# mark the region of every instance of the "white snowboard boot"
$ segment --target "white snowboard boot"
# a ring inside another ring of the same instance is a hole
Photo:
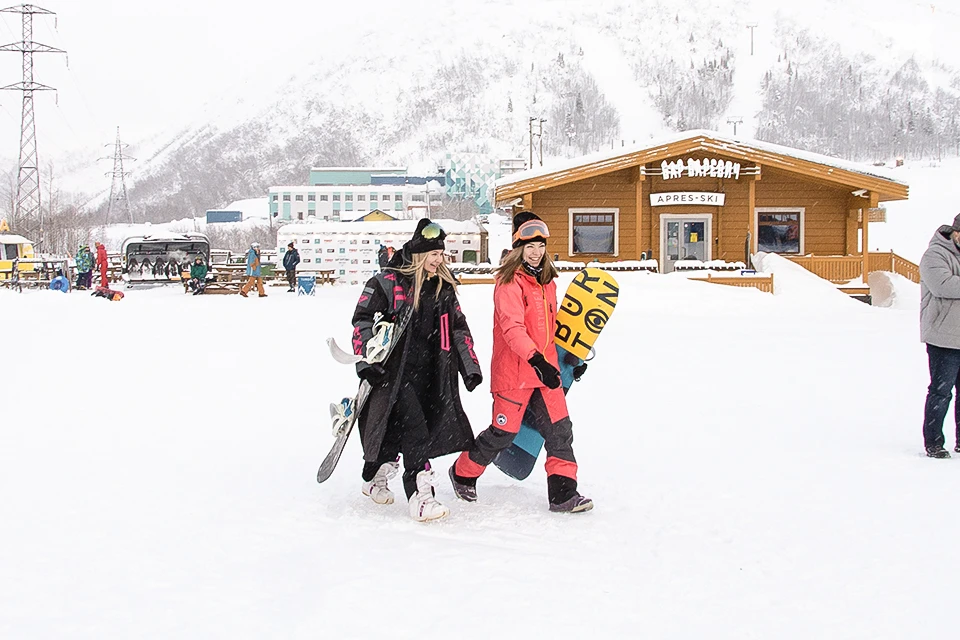
[[[383,463],[372,480],[362,483],[362,494],[369,497],[377,504],[393,504],[395,500],[394,494],[388,487],[388,481],[397,475],[399,469],[399,465],[396,461]]]
[[[412,495],[409,501],[409,508],[411,517],[420,522],[424,522],[439,519],[447,516],[450,512],[449,508],[439,503],[435,497],[434,490],[437,480],[436,475],[431,468],[417,473],[417,492]]]

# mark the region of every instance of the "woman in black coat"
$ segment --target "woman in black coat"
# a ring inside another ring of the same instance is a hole
[[[420,522],[448,516],[450,510],[436,501],[433,488],[437,480],[429,462],[431,458],[469,449],[473,444],[473,433],[460,401],[458,373],[470,392],[483,380],[470,331],[456,296],[456,280],[443,261],[445,232],[436,224],[425,218],[419,222],[413,237],[393,257],[384,271],[367,281],[353,316],[355,352],[361,353],[374,334],[377,321],[397,322],[412,304],[412,315],[387,361],[373,364],[357,363],[357,375],[371,384],[372,392],[358,420],[364,452],[362,492],[380,504],[391,504],[395,498],[386,483],[397,474],[399,454],[403,455],[404,468],[403,481],[411,516]]]

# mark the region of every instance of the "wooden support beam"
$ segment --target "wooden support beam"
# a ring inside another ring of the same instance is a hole
[[[643,251],[643,245],[642,241],[643,233],[643,228],[642,226],[643,218],[642,214],[643,210],[644,186],[645,177],[643,170],[643,165],[637,167],[635,179],[636,193],[636,250],[637,252],[636,259],[641,259],[641,255]]]
[[[759,174],[748,180],[748,218],[747,223],[748,225],[747,232],[751,239],[751,245],[750,250],[751,254],[757,252],[758,246],[757,232],[758,228],[756,224],[756,181],[760,179]],[[748,260],[749,267],[749,256],[745,256]]]

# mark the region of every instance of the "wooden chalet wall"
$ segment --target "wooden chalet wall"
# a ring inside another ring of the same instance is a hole
[[[569,208],[581,208],[614,207],[619,208],[619,256],[580,254],[572,258],[580,261],[593,260],[603,261],[634,260],[639,256],[636,228],[636,169],[624,169],[533,193],[532,210],[548,224],[551,236],[547,244],[548,252],[552,255],[556,254],[563,260],[569,259],[570,235]]]
[[[738,178],[681,177],[665,180],[659,175],[642,176],[636,166],[533,192],[527,205],[548,223],[551,232],[547,250],[563,259],[610,261],[639,259],[641,251],[652,252],[652,258],[660,259],[660,214],[712,214],[711,258],[729,261],[745,260],[745,240],[749,231],[752,241],[751,252],[756,250],[756,228],[750,205],[752,186],[755,207],[804,208],[804,252],[820,255],[841,255],[857,253],[857,222],[852,207],[861,205],[851,196],[849,187],[819,181],[779,169],[761,167],[761,176],[742,175]],[[617,256],[587,254],[569,255],[570,208],[619,208],[619,252]],[[725,203],[722,207],[694,205],[651,206],[649,194],[680,191],[725,193]],[[741,169],[757,165],[740,159],[700,151],[671,158],[667,161],[716,158],[741,163]],[[637,197],[641,205],[641,230],[637,233]],[[660,169],[658,164],[647,166],[648,171]]]

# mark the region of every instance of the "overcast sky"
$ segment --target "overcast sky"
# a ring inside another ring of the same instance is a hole
[[[273,0],[263,3],[222,0],[106,0],[40,1],[36,5],[56,13],[57,29],[52,16],[34,16],[34,41],[67,51],[67,56],[52,53],[34,54],[35,81],[57,88],[58,92],[35,92],[40,161],[60,153],[113,143],[119,125],[122,138],[133,140],[157,131],[169,131],[203,115],[203,105],[215,95],[234,97],[281,80],[289,65],[276,65],[275,61],[295,59],[300,49],[307,56],[312,42],[323,42],[337,35],[329,30],[344,20],[363,18],[354,5],[326,0]],[[18,91],[0,91],[0,157],[17,159],[19,147],[22,94]],[[22,77],[22,55],[16,52],[0,52],[0,87],[19,82]],[[0,44],[21,42],[22,15],[0,12]],[[382,11],[383,1],[362,3]]]
[[[268,91],[297,70],[299,61],[316,59],[324,49],[334,48],[341,52],[368,46],[391,47],[405,40],[422,40],[452,8],[440,2],[423,0],[272,0],[266,3],[231,0],[41,0],[37,6],[56,12],[57,28],[51,15],[34,18],[34,41],[66,50],[68,54],[35,54],[35,81],[54,87],[59,91],[35,93],[37,132],[41,165],[68,152],[81,152],[89,161],[100,150],[105,157],[120,125],[123,140],[132,142],[158,132],[173,133],[186,124],[215,116],[219,97],[232,102],[240,96]],[[871,0],[774,0],[794,13],[818,3],[875,7],[874,20],[888,19],[891,31],[909,42],[947,44],[944,38],[911,32],[900,10],[957,21],[959,1]],[[19,152],[21,92],[0,90],[0,159],[15,163]],[[488,24],[523,23],[527,2],[504,0],[458,0],[457,12],[466,4],[498,16]],[[0,86],[18,83],[22,76],[22,55],[14,52],[0,52]],[[21,42],[21,15],[0,12],[0,44]],[[581,7],[583,0],[538,0],[530,11],[539,12],[552,3]],[[857,24],[834,24],[848,38],[857,32]],[[763,0],[721,0],[750,13],[746,5]],[[502,6],[511,4],[515,10],[505,11]],[[947,43],[955,48],[959,37]]]

